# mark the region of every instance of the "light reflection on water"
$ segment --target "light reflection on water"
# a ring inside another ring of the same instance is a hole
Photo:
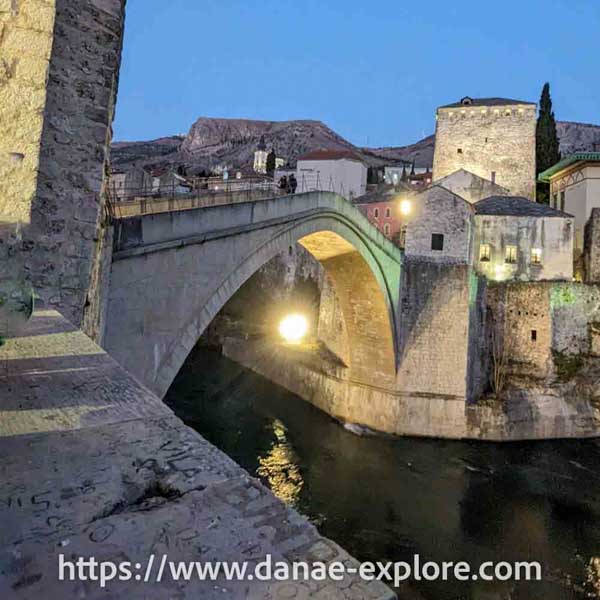
[[[399,589],[401,599],[452,600],[577,600],[600,597],[600,443],[592,440],[503,445],[436,440],[357,437],[305,402],[213,352],[201,350],[185,366],[167,396],[167,402],[190,425],[271,487],[274,493],[311,519],[324,535],[333,539],[361,560],[411,561],[416,552],[426,560],[465,560],[476,566],[485,561],[540,561],[544,569],[543,583],[412,582]]]
[[[256,472],[258,476],[265,480],[269,487],[277,497],[288,504],[293,506],[297,504],[302,487],[304,483],[298,465],[298,458],[291,445],[286,438],[286,429],[283,423],[276,418],[272,424],[272,429],[276,439],[270,449],[265,455],[258,458],[259,466]]]

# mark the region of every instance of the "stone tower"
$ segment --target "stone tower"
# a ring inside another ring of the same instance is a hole
[[[40,307],[58,310],[75,325],[98,337],[102,315],[101,284],[105,254],[111,248],[104,221],[104,183],[109,151],[121,53],[125,0],[0,0],[0,281],[16,277],[13,264],[24,263],[24,275],[34,286]]]
[[[433,181],[438,180],[456,171],[463,169],[505,187],[514,195],[535,199],[535,154],[536,104],[528,102],[501,98],[489,98],[477,99],[466,97],[459,102],[439,107],[436,116],[436,134],[433,173]]]
[[[257,149],[254,154],[254,171],[257,173],[266,174],[266,168],[267,158],[268,154],[266,145],[264,135],[262,135],[259,142]]]

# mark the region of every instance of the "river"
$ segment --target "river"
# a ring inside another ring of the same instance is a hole
[[[201,349],[188,360],[167,395],[167,403],[187,423],[257,477],[261,478],[278,496],[310,519],[324,535],[334,540],[360,560],[411,561],[415,553],[425,560],[465,560],[475,567],[484,561],[539,561],[543,567],[543,582],[506,582],[410,581],[397,589],[401,600],[560,600],[598,598],[598,573],[589,562],[600,554],[600,443],[594,440],[500,444],[355,435],[313,406],[213,351]]]

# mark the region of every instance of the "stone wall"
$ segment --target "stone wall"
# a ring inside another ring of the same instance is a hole
[[[584,247],[585,281],[589,283],[600,283],[600,208],[593,208],[591,215],[585,226]]]
[[[39,164],[39,154],[46,101],[46,87],[52,47],[55,12],[55,2],[51,0],[0,0],[0,121],[2,128],[0,135],[0,232],[5,243],[15,231],[17,223],[29,224],[32,203],[35,194]]]
[[[568,371],[576,368],[579,361],[592,354],[595,324],[600,323],[600,286],[569,282],[538,282],[534,283],[510,283],[491,286],[488,292],[488,305],[494,314],[501,315],[502,319],[506,351],[509,358],[509,372],[515,376],[551,381],[567,378],[575,374]]]
[[[434,186],[414,196],[412,202],[414,211],[407,225],[405,244],[405,253],[407,257],[448,262],[470,263],[472,253],[473,221],[473,210],[470,204],[460,197],[440,186]],[[432,234],[443,234],[443,250],[432,249]]]
[[[401,319],[398,382],[399,390],[419,394],[432,394],[465,399],[469,393],[467,386],[468,379],[470,319],[473,299],[470,268],[466,265],[448,265],[406,259],[402,278]]]
[[[433,171],[433,180],[436,181],[460,169],[464,169],[486,179],[495,179],[496,183],[509,189],[512,194],[527,197],[533,200],[535,196],[535,147],[536,113],[535,106],[530,104],[487,107],[475,106],[467,106],[456,108],[439,108],[437,112],[436,136]]]
[[[1,47],[3,52],[0,81],[10,79],[1,88],[0,94],[8,94],[8,102],[1,102],[9,122],[14,124],[0,140],[4,175],[7,151],[10,158],[1,196],[9,201],[0,208],[0,221],[13,223],[12,230],[5,228],[4,240],[12,240],[15,261],[20,257],[43,305],[57,309],[76,325],[81,325],[85,319],[92,331],[96,331],[102,302],[93,301],[101,290],[90,286],[101,281],[96,261],[102,261],[102,191],[115,102],[123,31],[124,0],[85,0],[75,3],[64,0],[13,0],[0,2]],[[15,223],[19,223],[19,236],[14,237]]]
[[[488,287],[487,303],[494,317],[499,334],[504,340],[503,348],[512,374],[545,378],[552,370],[552,321],[549,300],[550,283],[512,283],[492,285]]]

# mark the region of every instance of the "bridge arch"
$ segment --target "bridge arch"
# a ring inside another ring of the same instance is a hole
[[[341,197],[327,192],[313,192],[284,198],[216,207],[194,211],[137,217],[118,223],[115,233],[117,240],[111,277],[105,347],[120,362],[160,395],[164,395],[200,336],[227,302],[255,272],[294,243],[302,245],[321,263],[332,282],[341,307],[348,337],[350,379],[362,384],[392,388],[396,373],[397,304],[401,261],[399,251],[351,205]],[[149,281],[146,275],[154,277],[154,297],[145,299],[139,286]],[[198,218],[198,227],[179,227],[175,221]],[[239,225],[239,212],[246,212],[245,224]],[[194,235],[184,235],[199,229]]]

